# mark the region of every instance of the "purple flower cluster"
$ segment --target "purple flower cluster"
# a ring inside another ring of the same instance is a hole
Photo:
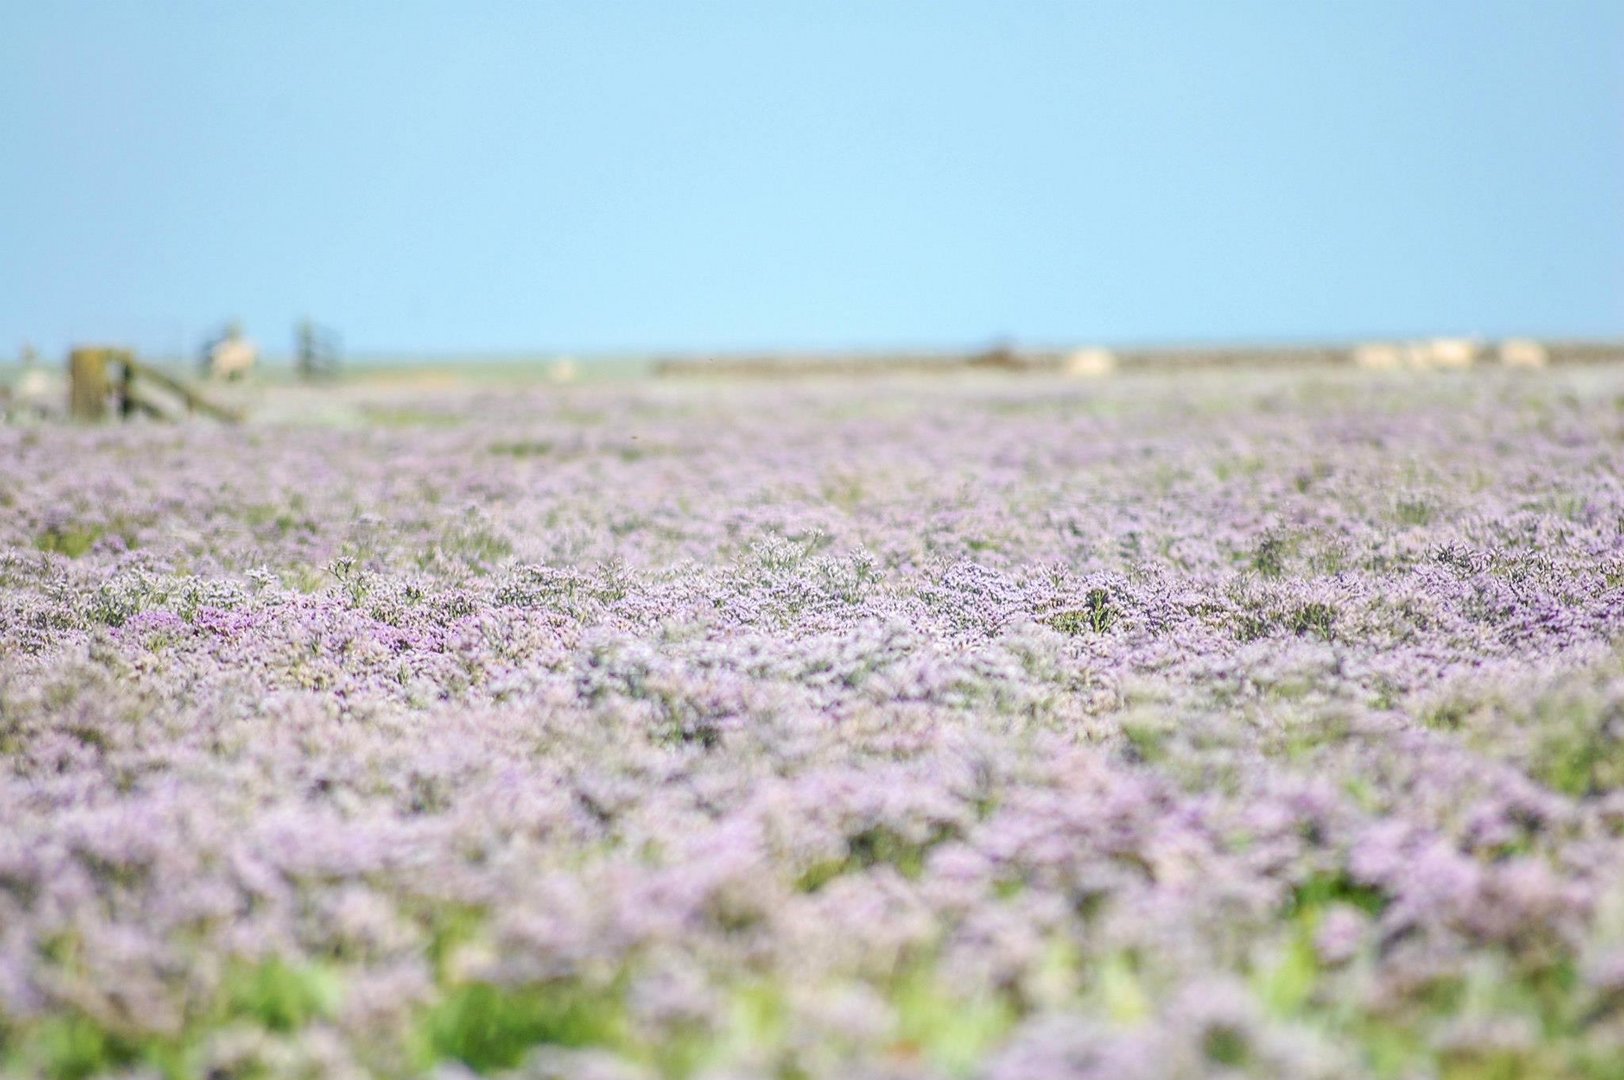
[[[320,419],[244,427],[0,428],[0,1076],[354,1076],[1042,1078],[1621,1075],[1624,1058],[1624,373],[1598,369],[1530,374],[1224,373],[1085,381],[995,375],[741,384],[628,382],[507,390],[336,387]]]

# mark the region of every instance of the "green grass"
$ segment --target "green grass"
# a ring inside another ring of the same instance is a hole
[[[76,1011],[61,1011],[9,1032],[0,1027],[0,1074],[36,1077],[46,1080],[81,1080],[140,1067],[170,1080],[192,1080],[203,1075],[198,1059],[203,1044],[210,1035],[224,1027],[247,1024],[278,1034],[294,1034],[320,1019],[332,1015],[340,1002],[342,987],[336,974],[320,966],[300,966],[275,957],[257,964],[237,964],[227,972],[215,1001],[192,1017],[185,1029],[175,1035],[119,1029]],[[66,945],[62,956],[71,955],[71,945]]]
[[[1333,637],[1338,612],[1332,605],[1316,601],[1301,605],[1292,612],[1290,626],[1297,636],[1313,635],[1329,642]]]
[[[70,558],[78,558],[88,553],[107,531],[100,526],[88,525],[67,525],[48,528],[35,539],[35,547],[41,551],[65,555]]]
[[[569,1047],[612,1046],[626,1042],[625,1009],[616,990],[591,991],[573,983],[509,988],[478,981],[453,990],[423,1017],[421,1030],[428,1061],[457,1060],[479,1072],[516,1067],[532,1049],[542,1044]]]
[[[803,872],[796,884],[801,892],[815,892],[837,877],[883,865],[891,866],[907,879],[916,881],[922,874],[930,849],[947,837],[941,834],[933,835],[922,842],[911,841],[886,828],[876,827],[861,831],[848,839],[846,856],[818,863]]]
[[[1017,1009],[1003,994],[981,994],[964,997],[952,992],[929,968],[920,967],[902,976],[890,996],[896,1012],[898,1048],[917,1054],[949,1077],[970,1077],[987,1053],[1003,1041],[1018,1019]]]
[[[320,967],[298,967],[275,957],[260,964],[235,968],[225,981],[224,994],[227,1015],[253,1020],[269,1030],[279,1032],[296,1031],[319,1017],[331,1014],[341,999],[341,985],[332,972]]]
[[[490,454],[523,459],[545,457],[552,455],[555,451],[554,443],[544,440],[522,440],[518,441],[500,442],[490,445]]]
[[[1094,588],[1087,593],[1082,607],[1061,612],[1050,617],[1047,623],[1054,629],[1069,636],[1077,636],[1087,633],[1102,634],[1108,632],[1118,621],[1119,613],[1112,603],[1109,592],[1102,588]]]

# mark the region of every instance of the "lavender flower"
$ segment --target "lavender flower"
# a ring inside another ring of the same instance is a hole
[[[331,404],[356,424],[0,429],[0,974],[0,1075],[200,1075],[1006,1078],[1115,1076],[1608,1075],[1624,1067],[1624,659],[1624,443],[1617,438],[1624,375],[1599,369],[1513,377],[1286,373],[1078,382],[987,377],[737,386],[606,382],[498,393],[342,387]]]

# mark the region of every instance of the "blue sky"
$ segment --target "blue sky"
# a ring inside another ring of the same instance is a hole
[[[75,340],[121,340],[155,352],[185,349],[233,315],[274,352],[289,348],[293,320],[307,313],[339,329],[357,352],[588,351],[979,345],[998,337],[1033,343],[1296,339],[1429,334],[1624,335],[1624,3],[844,3],[69,3],[10,5],[0,56],[0,356],[28,340],[51,354]]]

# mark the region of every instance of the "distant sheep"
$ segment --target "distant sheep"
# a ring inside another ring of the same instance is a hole
[[[209,375],[218,379],[237,379],[251,371],[257,362],[259,353],[256,345],[238,333],[233,332],[212,344],[207,351]]]
[[[1406,353],[1403,347],[1387,343],[1367,343],[1353,349],[1353,362],[1360,368],[1374,370],[1395,370],[1405,365]]]
[[[1430,340],[1396,343],[1368,343],[1356,347],[1352,354],[1353,363],[1358,367],[1373,370],[1463,370],[1471,367],[1476,361],[1481,350],[1478,343],[1469,339],[1439,338]]]
[[[1439,338],[1412,347],[1418,360],[1417,367],[1462,370],[1469,368],[1476,362],[1480,349],[1478,343],[1468,339],[1455,339]]]
[[[1498,353],[1500,361],[1505,367],[1529,369],[1538,369],[1547,366],[1549,361],[1548,350],[1540,342],[1529,339],[1509,339],[1499,344]]]
[[[1117,367],[1116,355],[1111,351],[1103,348],[1083,348],[1075,351],[1066,356],[1063,366],[1064,374],[1069,377],[1080,378],[1089,378],[1100,377],[1111,374]]]

